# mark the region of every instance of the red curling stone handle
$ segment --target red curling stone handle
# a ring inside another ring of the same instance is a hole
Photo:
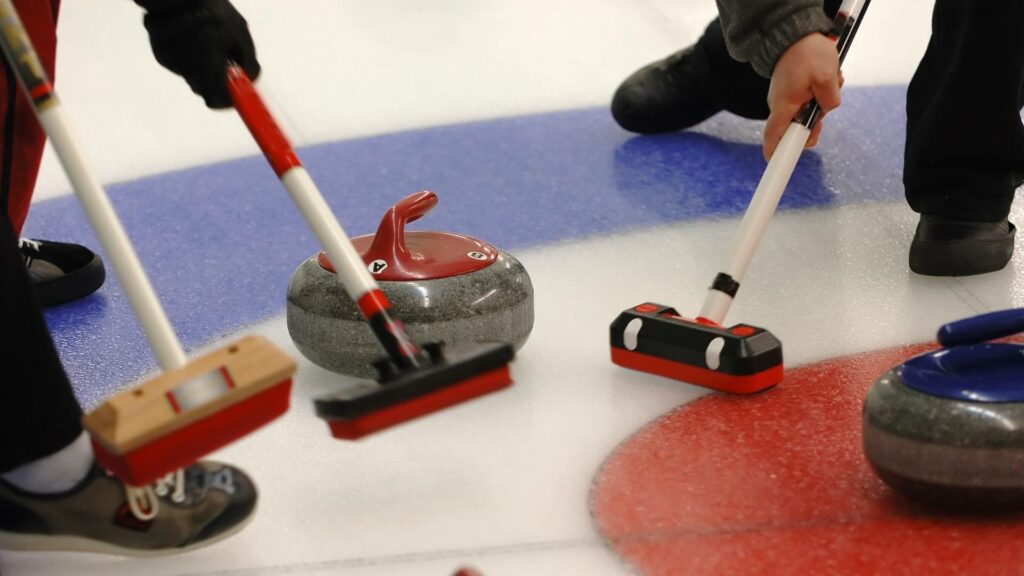
[[[387,210],[379,225],[368,253],[378,255],[387,255],[386,259],[404,269],[415,269],[415,263],[413,256],[406,243],[405,234],[405,225],[420,218],[430,211],[439,202],[435,193],[428,191],[422,191],[406,197]]]

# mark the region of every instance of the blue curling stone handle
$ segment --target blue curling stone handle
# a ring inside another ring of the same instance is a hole
[[[1024,309],[1010,309],[988,313],[946,324],[939,329],[937,339],[945,348],[966,344],[972,344],[1015,334],[1024,331]]]
[[[920,355],[907,361],[897,369],[898,375],[904,384],[910,388],[929,395],[963,401],[995,403],[1024,402],[1024,345],[1003,343],[982,343],[944,349]]]
[[[946,348],[914,357],[897,368],[898,374],[905,385],[922,393],[950,399],[977,402],[1024,402],[1024,346],[1018,344],[986,342],[990,340],[1011,335],[1024,331],[1024,309],[1010,309],[980,315],[943,325],[938,332],[938,340]]]

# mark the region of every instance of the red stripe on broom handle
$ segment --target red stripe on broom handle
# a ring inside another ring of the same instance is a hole
[[[280,177],[291,168],[302,165],[287,139],[265,106],[244,70],[236,65],[229,65],[227,72],[228,88],[232,95],[235,106],[239,111],[243,121],[248,127],[276,174]]]

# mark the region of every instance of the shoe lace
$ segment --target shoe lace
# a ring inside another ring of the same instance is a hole
[[[159,499],[170,497],[171,501],[177,503],[184,502],[186,497],[185,490],[186,486],[184,473],[184,469],[179,469],[158,479],[153,483],[144,487],[136,487],[125,484],[126,499],[134,516],[141,521],[147,521],[155,518],[159,511]]]
[[[21,252],[24,263],[27,268],[31,268],[35,256],[39,255],[40,247],[40,243],[37,241],[25,238],[19,238],[19,251]]]

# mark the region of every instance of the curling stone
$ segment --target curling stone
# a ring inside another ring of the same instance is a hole
[[[982,315],[943,326],[939,332],[940,349],[914,357],[882,375],[869,390],[863,408],[863,447],[868,461],[882,480],[907,497],[938,507],[969,512],[1024,510],[1024,345],[985,341],[1024,331],[1024,310],[1009,310]]]
[[[527,271],[515,257],[480,240],[459,234],[433,231],[405,231],[406,224],[420,218],[438,203],[434,192],[425,191],[408,196],[387,210],[375,234],[352,238],[352,243],[403,323],[409,336],[418,343],[438,342],[445,346],[490,342],[509,343],[517,350],[523,346],[533,328],[533,287]],[[334,372],[359,377],[374,377],[377,373],[372,363],[384,354],[377,339],[334,273],[334,267],[322,251],[305,260],[292,275],[287,292],[287,324],[290,336],[301,353],[315,364]]]

